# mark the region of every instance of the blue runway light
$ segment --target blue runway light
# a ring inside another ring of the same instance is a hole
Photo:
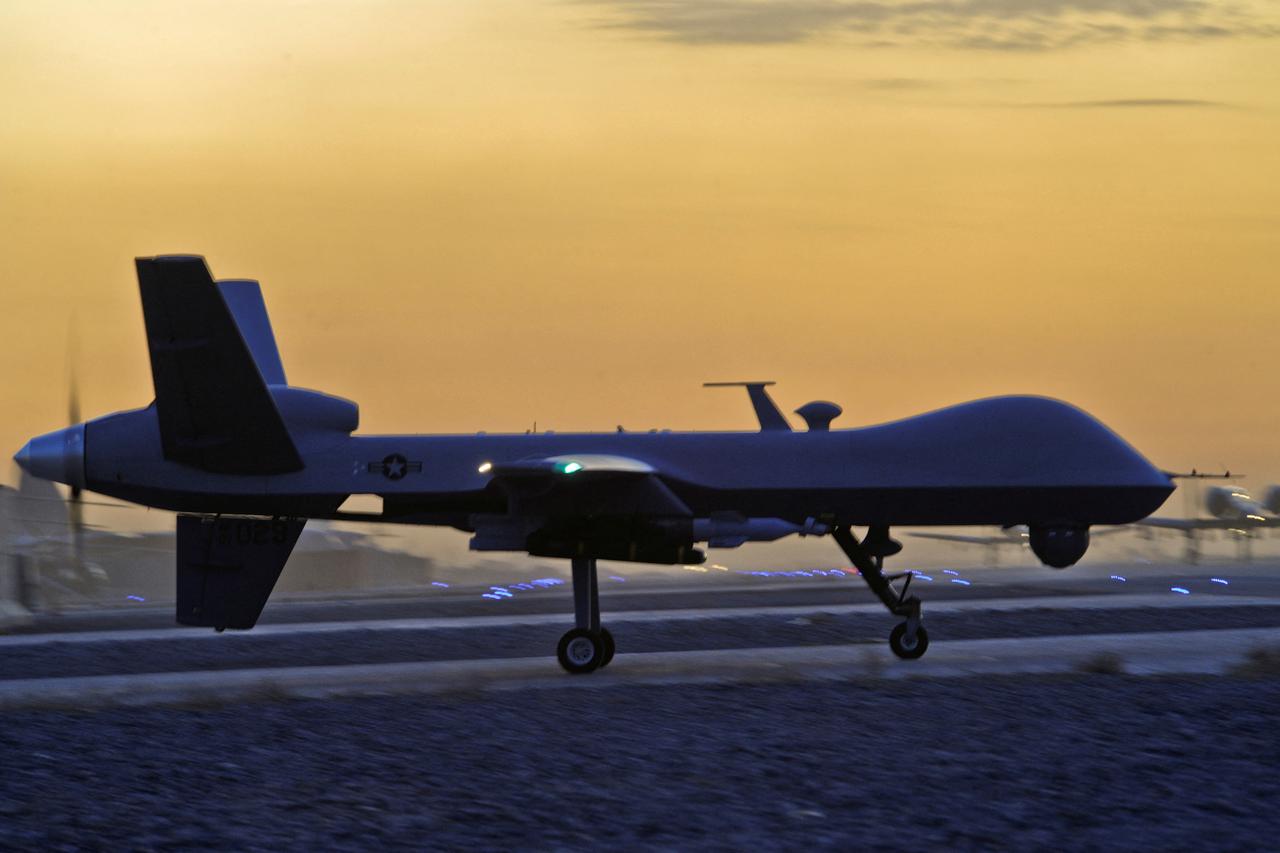
[[[141,602],[145,602],[145,598],[141,596],[130,594],[131,595],[126,595],[126,599]]]
[[[1172,592],[1184,595],[1189,595],[1191,590],[1181,587],[1175,587],[1170,588]]]
[[[956,578],[951,579],[951,583],[959,584],[967,586],[971,585],[971,582],[967,580]]]
[[[449,588],[449,584],[444,582],[434,581],[431,585],[435,587],[442,588]]]
[[[1110,575],[1110,579],[1120,582],[1127,582],[1127,579],[1125,577],[1117,575]]]
[[[1212,583],[1223,585],[1229,585],[1229,582],[1225,579],[1215,577],[1210,579]]]
[[[958,576],[960,572],[953,570],[943,570],[943,573],[949,575],[954,576]]]
[[[915,577],[928,582],[933,582],[934,578],[931,576],[922,572],[913,570],[911,574]]]
[[[627,580],[623,577],[614,575],[608,576],[612,580],[619,582],[624,582]]]
[[[493,593],[485,593],[481,596],[487,599],[498,601],[502,600],[502,596],[497,595]]]

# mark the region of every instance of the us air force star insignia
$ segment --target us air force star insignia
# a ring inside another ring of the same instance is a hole
[[[395,481],[404,478],[408,472],[422,472],[422,461],[409,461],[402,454],[394,453],[387,456],[380,462],[369,462],[367,470],[371,473],[382,473],[387,479]]]

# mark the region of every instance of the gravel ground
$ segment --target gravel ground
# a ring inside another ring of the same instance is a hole
[[[551,690],[432,699],[413,697],[318,701],[266,701],[222,707],[112,709],[95,713],[19,712],[0,715],[0,849],[297,849],[301,848],[672,849],[1043,849],[1272,850],[1280,827],[1280,678],[1161,679],[1095,675],[906,682],[861,681],[749,686],[619,687],[603,691]]]
[[[244,633],[201,638],[10,647],[0,655],[0,679],[58,677],[267,667],[366,664],[415,661],[550,656],[571,619],[567,616],[563,626],[523,626],[390,631],[360,630],[282,636]],[[1235,608],[1160,608],[1000,611],[925,614],[932,640],[1261,627],[1280,627],[1280,607],[1254,606]],[[780,615],[663,622],[616,623],[609,626],[621,651],[642,652],[838,644],[860,642],[884,643],[894,620],[886,614],[800,617]]]

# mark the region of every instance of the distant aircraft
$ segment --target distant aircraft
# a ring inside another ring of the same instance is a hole
[[[79,504],[65,501],[50,481],[23,474],[16,490],[0,485],[0,571],[12,574],[5,585],[12,588],[17,600],[28,608],[54,609],[64,604],[82,602],[106,579],[99,566],[84,559],[84,535],[94,527],[83,522]]]
[[[1280,485],[1268,486],[1261,501],[1257,500],[1243,487],[1236,485],[1223,485],[1206,488],[1203,497],[1203,507],[1209,517],[1186,517],[1182,518],[1150,517],[1138,522],[1143,527],[1181,531],[1186,537],[1186,562],[1197,563],[1199,558],[1198,540],[1199,534],[1206,531],[1221,530],[1239,535],[1241,557],[1248,559],[1251,540],[1259,531],[1280,529]]]
[[[999,554],[1002,549],[1013,548],[1021,549],[1030,547],[1030,531],[1026,525],[1012,525],[1002,527],[990,534],[978,534],[974,535],[912,531],[906,534],[910,537],[968,545],[984,546],[988,551],[987,563],[994,566],[999,564]]]
[[[978,400],[872,428],[830,430],[840,407],[818,401],[797,409],[809,429],[794,433],[760,382],[744,383],[761,425],[758,432],[617,432],[584,434],[356,435],[359,408],[353,402],[288,384],[257,281],[213,281],[202,256],[162,256],[136,260],[155,391],[154,403],[33,438],[14,458],[34,475],[144,505],[177,511],[177,619],[181,624],[242,629],[253,627],[307,519],[340,519],[450,526],[472,533],[472,549],[522,552],[571,560],[576,625],[558,643],[557,658],[568,672],[589,672],[611,661],[615,643],[599,617],[597,559],[692,565],[705,560],[696,543],[724,548],[791,535],[831,535],[890,613],[902,620],[890,634],[890,648],[901,658],[918,658],[929,645],[918,598],[908,595],[911,574],[885,575],[884,560],[902,549],[890,536],[891,526],[1026,524],[1031,548],[1042,562],[1057,569],[1074,564],[1087,551],[1090,525],[1135,523],[1160,507],[1174,488],[1171,480],[1096,419],[1069,404],[1032,396]],[[354,513],[340,509],[349,495],[380,495],[382,512]],[[860,541],[852,526],[869,528]]]
[[[985,546],[988,550],[988,564],[994,566],[998,566],[1000,551],[1012,548],[1025,549],[1030,547],[1030,528],[1026,525],[1006,525],[991,534],[977,535],[925,532],[911,532],[906,535],[916,538],[950,542],[959,544]],[[1099,531],[1091,531],[1091,537],[1122,532],[1126,528],[1112,527]]]

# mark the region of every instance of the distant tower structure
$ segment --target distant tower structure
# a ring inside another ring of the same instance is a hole
[[[31,613],[27,605],[31,591],[28,586],[26,558],[17,547],[16,530],[11,518],[14,502],[14,489],[0,485],[0,630],[28,623],[31,619]]]

